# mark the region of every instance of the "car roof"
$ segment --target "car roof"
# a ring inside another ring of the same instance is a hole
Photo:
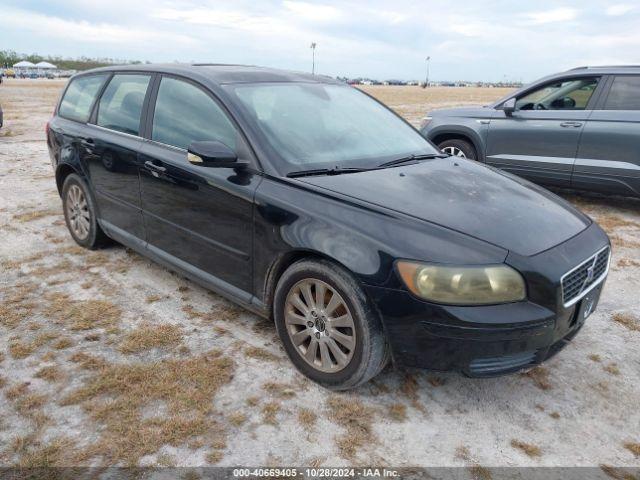
[[[640,73],[640,65],[607,65],[602,66],[582,66],[570,69],[568,72],[577,73],[575,72],[586,73],[616,74]]]
[[[248,65],[201,63],[187,64],[173,63],[171,64],[133,64],[118,66],[109,66],[90,70],[82,73],[90,73],[120,71],[144,71],[189,76],[194,75],[200,77],[205,77],[210,81],[218,85],[244,83],[277,82],[336,83],[341,83],[331,77],[264,67]]]

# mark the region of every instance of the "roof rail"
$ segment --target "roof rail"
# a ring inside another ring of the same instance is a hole
[[[640,68],[640,65],[597,65],[593,66],[582,66],[569,69],[569,71],[588,69],[599,68]]]

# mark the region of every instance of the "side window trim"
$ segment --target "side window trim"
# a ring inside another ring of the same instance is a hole
[[[145,127],[147,112],[149,104],[150,95],[156,79],[159,75],[155,72],[141,71],[114,71],[101,88],[92,108],[90,117],[87,123],[95,127],[111,132],[122,134],[127,136],[141,139],[145,138],[143,135]],[[97,118],[100,100],[111,82],[116,75],[146,75],[150,77],[141,112],[138,135],[134,135],[124,132],[97,125]]]
[[[152,139],[152,131],[156,105],[160,84],[163,78],[171,78],[176,80],[183,81],[199,89],[212,99],[221,110],[231,124],[236,130],[250,153],[250,158],[251,166],[258,171],[263,171],[253,147],[249,141],[245,133],[235,118],[217,95],[204,85],[190,78],[170,73],[158,73],[156,80],[153,85],[153,89],[150,98],[146,120],[146,124],[143,131],[144,135],[143,138],[149,142],[167,147],[171,149],[187,153],[186,149],[163,143]]]
[[[594,101],[592,108],[592,110],[602,110],[605,104],[609,94],[612,85],[616,75],[608,75],[603,75],[603,78],[601,88],[599,84],[597,91],[594,93],[594,97],[598,96]]]
[[[95,72],[97,73],[84,74],[78,75],[68,82],[60,97],[60,99],[56,107],[55,112],[56,115],[66,120],[82,124],[86,124],[90,123],[94,113],[97,104],[113,75],[113,72]],[[73,81],[79,78],[102,75],[106,73],[106,78],[103,84],[98,91],[94,99],[90,109],[90,115],[86,122],[82,122],[78,120],[61,115],[59,111],[66,94]]]

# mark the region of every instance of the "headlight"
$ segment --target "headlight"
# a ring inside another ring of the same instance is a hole
[[[432,118],[431,116],[425,116],[421,121],[419,128],[420,132],[422,130],[431,122]]]
[[[514,302],[526,299],[525,283],[521,275],[515,270],[505,265],[475,266],[451,266],[431,265],[405,261],[398,261],[397,266],[400,276],[409,290],[415,295],[432,302],[438,303],[460,305],[481,305]]]

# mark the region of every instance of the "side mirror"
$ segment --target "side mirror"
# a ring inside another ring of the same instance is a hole
[[[505,114],[505,115],[510,116],[515,112],[516,108],[516,99],[513,97],[503,103],[502,108]]]
[[[205,167],[224,168],[233,168],[245,165],[248,162],[239,161],[235,152],[229,147],[223,143],[218,141],[197,141],[191,143],[188,148],[187,160],[193,165]]]

